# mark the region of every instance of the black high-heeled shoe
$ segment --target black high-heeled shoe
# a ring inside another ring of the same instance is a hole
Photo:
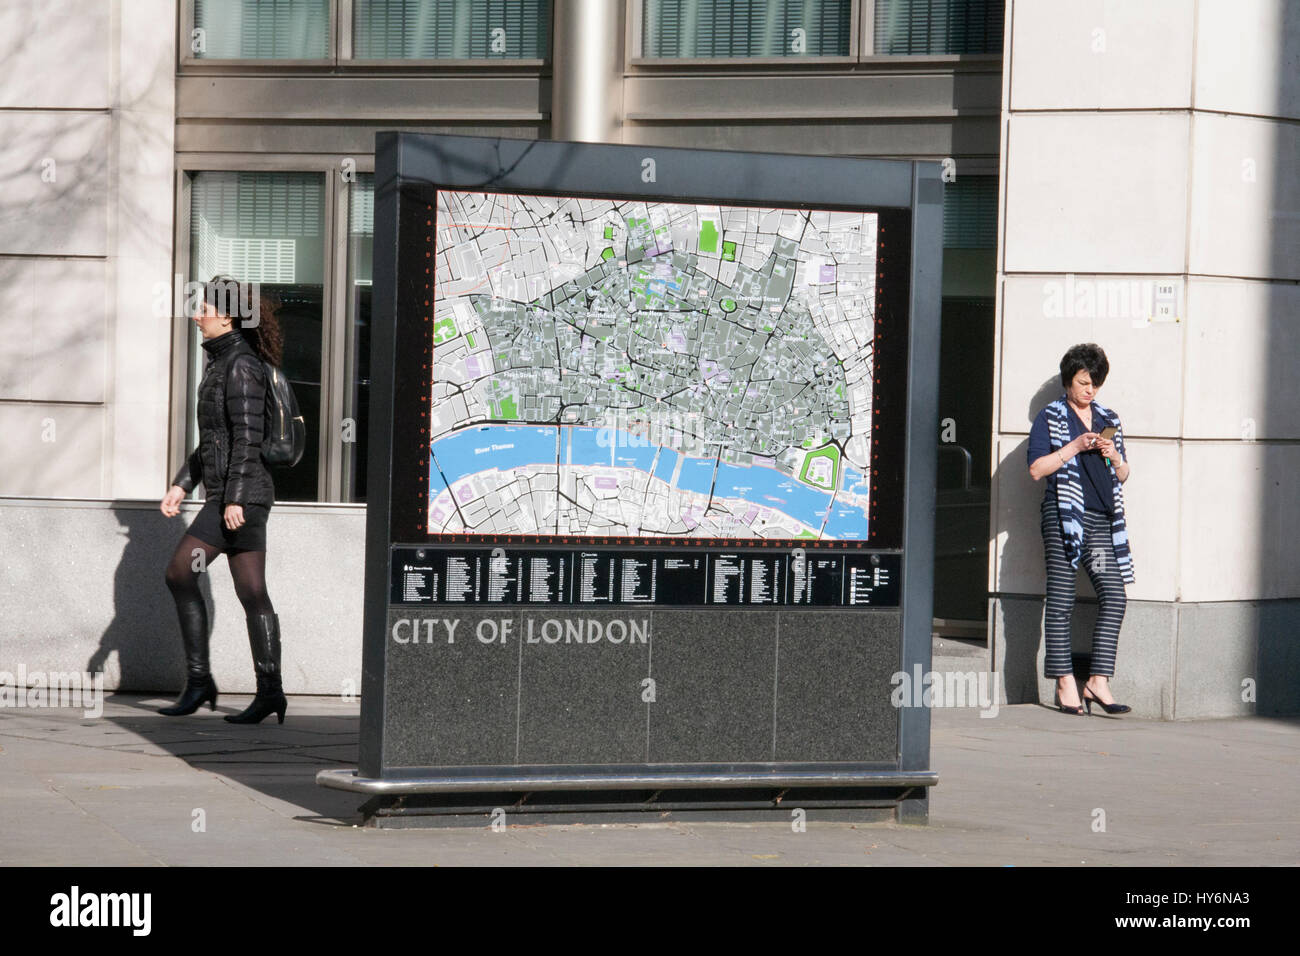
[[[277,715],[278,723],[283,724],[287,706],[287,699],[282,691],[281,683],[278,676],[274,678],[258,674],[257,679],[257,693],[246,709],[238,714],[227,715],[223,718],[228,722],[236,724],[258,724],[266,717],[272,714]]]
[[[1096,703],[1102,707],[1106,713],[1111,715],[1118,714],[1127,713],[1131,711],[1131,706],[1117,703],[1108,704],[1093,696],[1089,697],[1090,689],[1085,685],[1082,694],[1082,699],[1087,710],[1088,715],[1091,715],[1091,704]]]
[[[1072,707],[1062,704],[1059,699],[1059,691],[1054,694],[1054,702],[1060,712],[1075,715],[1084,715],[1085,711],[1083,706]]]
[[[206,607],[202,598],[192,600],[180,600],[177,604],[178,617],[187,663],[187,678],[185,686],[175,703],[158,709],[157,713],[167,716],[186,716],[194,713],[202,703],[207,702],[211,710],[215,710],[218,691],[209,669],[208,650],[208,625]]]
[[[280,668],[281,649],[278,614],[261,614],[247,617],[247,625],[256,676],[256,694],[248,708],[236,715],[226,715],[224,719],[228,722],[236,724],[257,724],[272,713],[277,714],[279,724],[283,724],[288,702],[283,692]]]
[[[186,716],[194,713],[202,703],[207,702],[211,711],[215,709],[218,690],[212,677],[209,675],[204,677],[189,677],[183,690],[175,704],[157,709],[159,714],[167,716]]]

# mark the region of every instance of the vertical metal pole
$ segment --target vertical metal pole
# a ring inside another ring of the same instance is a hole
[[[625,3],[612,0],[555,0],[553,21],[551,139],[588,142],[621,142],[624,61]]]

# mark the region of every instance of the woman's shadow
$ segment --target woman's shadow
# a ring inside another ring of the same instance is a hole
[[[299,820],[354,819],[359,798],[353,793],[323,789],[314,782],[317,770],[356,766],[358,719],[353,713],[295,713],[292,702],[287,723],[279,727],[271,717],[264,729],[225,724],[221,712],[235,713],[242,707],[220,699],[217,714],[203,707],[193,716],[171,718],[156,714],[158,705],[171,703],[186,679],[185,659],[174,602],[165,580],[165,570],[182,534],[197,510],[194,505],[183,505],[181,519],[164,518],[157,508],[119,502],[112,509],[125,538],[114,574],[113,615],[86,667],[92,673],[104,671],[104,685],[117,687],[109,696],[120,706],[106,712],[105,719],[137,739],[112,738],[119,749],[160,747],[200,770],[218,774],[304,809]],[[199,574],[199,583],[215,638],[217,618],[209,575],[215,568],[209,564],[208,573]],[[247,651],[246,645],[236,649],[242,662]]]
[[[185,520],[167,519],[156,510],[130,506],[112,508],[126,538],[113,579],[113,615],[86,667],[92,673],[104,671],[106,685],[115,685],[118,693],[174,691],[185,682],[185,665],[174,603],[163,575],[181,533],[193,514],[182,512]],[[215,621],[207,574],[201,575],[199,584],[213,625]]]
[[[1041,676],[1043,660],[1043,620],[1046,579],[1039,510],[1046,488],[1045,479],[1036,482],[1027,474],[1027,436],[1007,455],[993,478],[998,491],[998,526],[1005,535],[1003,546],[996,554],[998,608],[994,611],[995,667],[1001,671],[1007,704],[1050,701],[1054,691],[1054,682]],[[1086,575],[1081,574],[1071,632],[1075,645],[1084,644],[1085,654],[1074,654],[1076,675],[1087,668],[1087,648],[1096,614],[1095,596]],[[1026,430],[1044,406],[1060,397],[1064,391],[1058,376],[1051,376],[1037,389],[1027,409]]]

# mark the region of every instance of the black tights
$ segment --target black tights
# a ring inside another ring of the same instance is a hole
[[[178,606],[184,603],[202,602],[202,596],[198,585],[200,569],[205,570],[224,550],[187,534],[183,536],[166,570],[166,582]],[[225,551],[235,590],[247,617],[261,614],[270,615],[275,613],[266,588],[265,575],[266,551]]]

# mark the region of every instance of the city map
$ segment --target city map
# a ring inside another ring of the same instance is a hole
[[[877,232],[877,214],[438,190],[436,214],[428,531],[432,533],[722,539],[866,540],[868,536]]]

